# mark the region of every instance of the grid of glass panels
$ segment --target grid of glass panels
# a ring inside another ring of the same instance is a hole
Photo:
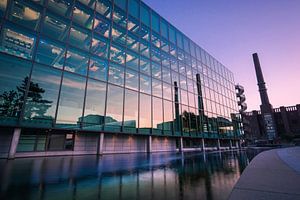
[[[95,130],[148,134],[183,135],[193,137],[233,136],[232,114],[238,112],[235,94],[233,73],[200,47],[139,0],[64,0],[60,1],[50,0],[29,1],[9,0],[1,1],[0,10],[1,23],[0,48],[0,107],[0,115],[1,123],[20,123],[26,125],[72,129]]]

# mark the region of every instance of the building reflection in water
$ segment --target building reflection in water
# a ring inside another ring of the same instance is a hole
[[[92,156],[35,158],[11,160],[0,160],[0,199],[53,199],[57,200],[62,199],[141,199],[217,199],[226,199],[241,173],[254,155],[250,156],[245,152],[234,152],[213,153],[209,153],[205,155],[201,153],[192,153],[178,154],[174,153],[154,154],[107,155],[100,157]]]

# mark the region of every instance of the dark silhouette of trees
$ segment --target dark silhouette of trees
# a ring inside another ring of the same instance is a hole
[[[5,91],[0,96],[0,115],[8,117],[18,117],[22,108],[25,96],[27,85],[29,81],[29,89],[28,91],[26,103],[24,113],[26,117],[33,118],[44,118],[47,111],[51,106],[52,101],[50,101],[43,99],[43,95],[46,91],[38,85],[40,84],[30,81],[27,75],[22,82],[21,85],[17,86],[15,90]]]

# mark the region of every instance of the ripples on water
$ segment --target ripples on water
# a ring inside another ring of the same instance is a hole
[[[60,157],[32,158],[9,160],[0,160],[0,200],[11,200],[15,199],[30,200],[36,199],[45,200],[72,200],[80,200],[97,199],[101,200],[126,199],[130,200],[139,199],[145,200],[150,199],[181,199],[222,200],[227,198],[237,180],[244,169],[257,152],[235,151],[226,151],[228,152],[204,153],[155,153],[150,155],[144,154],[131,154],[105,155],[101,157],[93,156]]]

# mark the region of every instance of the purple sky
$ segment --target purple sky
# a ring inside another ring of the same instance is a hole
[[[142,0],[146,3],[172,24],[184,33],[199,45],[205,49],[234,73],[236,83],[239,83],[245,87],[246,101],[248,105],[248,111],[255,109],[259,109],[260,101],[255,73],[252,58],[252,53],[258,53],[268,90],[269,98],[274,107],[300,104],[300,0],[194,0]]]

